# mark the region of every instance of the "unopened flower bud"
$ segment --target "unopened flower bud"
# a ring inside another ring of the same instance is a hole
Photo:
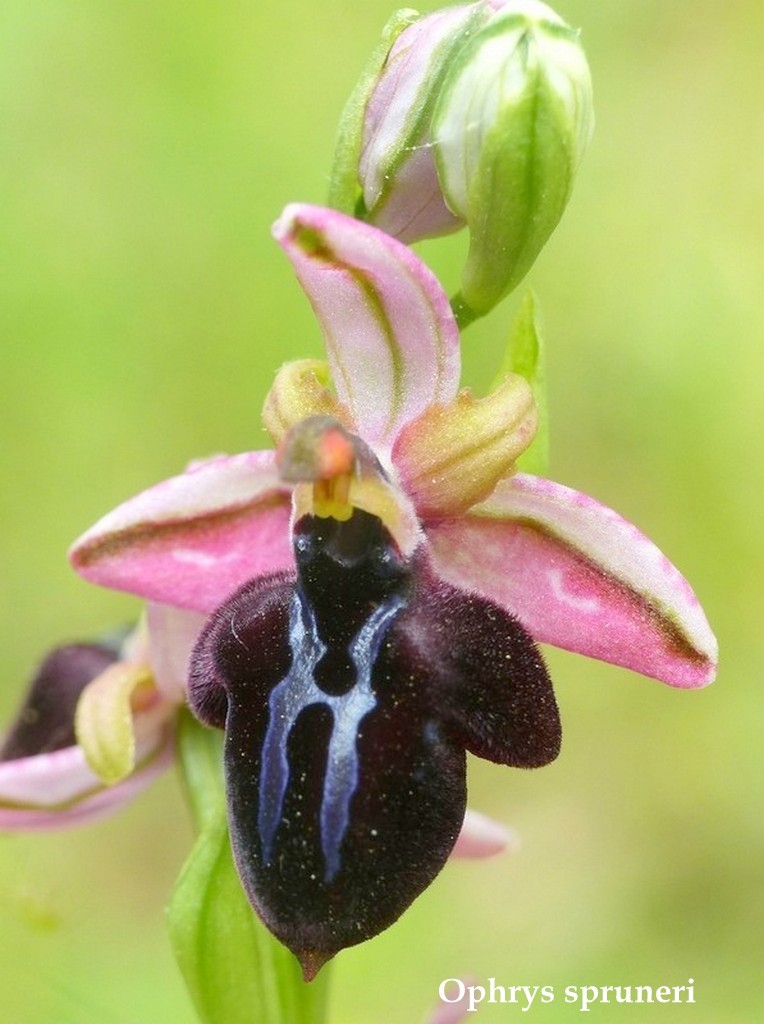
[[[462,281],[462,319],[485,313],[520,282],[555,228],[571,194],[574,176],[590,138],[593,125],[591,75],[576,32],[539,0],[509,0],[462,49],[450,67],[434,113],[432,129],[440,185],[449,209],[467,222],[470,232],[470,250]]]
[[[359,174],[367,220],[403,241],[436,236],[458,229],[465,222],[449,210],[444,201],[439,183],[430,135],[430,124],[435,101],[455,54],[486,20],[486,8],[482,2],[438,11],[415,22],[402,32],[393,45],[366,108],[363,129],[363,144],[359,164]]]
[[[423,17],[408,9],[397,12],[384,29],[381,42],[343,112],[329,204],[353,214],[405,242],[441,235],[462,227],[465,221],[451,212],[444,202],[438,179],[430,133],[432,114],[444,79],[458,51],[492,15],[492,5],[484,0],[446,8]]]
[[[419,17],[412,11],[401,11],[392,19],[343,115],[329,204],[368,222],[407,243],[451,232],[466,224],[470,231],[470,251],[456,308],[462,323],[485,313],[521,281],[558,222],[569,197],[575,173],[589,139],[593,123],[590,74],[577,34],[540,0],[481,0]]]

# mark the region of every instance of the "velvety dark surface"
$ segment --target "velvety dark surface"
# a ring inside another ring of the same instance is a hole
[[[239,871],[251,901],[271,930],[301,957],[308,974],[343,947],[363,941],[390,925],[438,873],[455,843],[465,810],[465,749],[499,763],[530,767],[547,763],[559,752],[560,724],[548,676],[536,647],[518,623],[496,606],[441,582],[421,557],[404,564],[378,519],[357,510],[347,523],[306,517],[295,528],[296,577],[282,574],[246,585],[212,616],[192,658],[191,702],[200,719],[226,730],[225,763],[232,842]]]

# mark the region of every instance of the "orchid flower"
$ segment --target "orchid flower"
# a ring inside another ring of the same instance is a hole
[[[150,656],[147,629],[142,625],[125,636],[96,643],[75,643],[58,647],[47,656],[37,670],[15,720],[0,747],[0,830],[35,830],[85,823],[110,813],[139,793],[173,762],[173,718],[179,702],[162,694],[149,667]],[[169,665],[164,672],[165,683],[177,687],[177,677],[169,675]],[[194,619],[198,617],[173,612],[174,619]],[[85,736],[91,740],[82,745],[77,741]],[[165,643],[166,658],[171,648]]]
[[[179,709],[185,705],[188,658],[206,617],[197,613],[152,603],[136,628],[118,631],[95,642],[73,642],[54,648],[36,669],[14,720],[0,742],[0,831],[42,831],[89,823],[116,811],[150,785],[156,777],[172,765],[175,758],[175,722]],[[497,823],[476,814],[460,841],[466,857],[492,856],[510,843],[510,834]]]
[[[550,762],[560,750],[560,720],[538,640],[620,665],[681,688],[703,687],[715,674],[716,643],[690,585],[647,538],[611,510],[567,487],[516,471],[516,460],[534,438],[535,408],[528,383],[512,375],[484,400],[460,390],[459,335],[447,299],[435,278],[408,248],[373,227],[321,207],[289,206],[273,229],[321,322],[329,365],[310,360],[280,370],[263,414],[278,449],[211,458],[125,502],[81,537],[70,553],[75,570],[93,582],[139,595],[155,606],[208,617],[189,659],[189,704],[203,722],[226,731],[224,766],[232,847],[244,890],[268,928],[300,958],[307,979],[341,948],[365,940],[391,924],[438,873],[456,842],[465,813],[465,750],[501,764],[532,768]]]

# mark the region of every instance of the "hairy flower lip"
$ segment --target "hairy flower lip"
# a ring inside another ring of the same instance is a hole
[[[486,856],[506,846],[507,834],[479,818],[464,823],[466,751],[502,764],[529,768],[548,763],[560,752],[559,715],[542,657],[518,621],[493,603],[448,585],[434,575],[424,550],[405,561],[392,557],[392,540],[378,517],[356,511],[351,520],[329,522],[316,517],[297,520],[295,535],[297,571],[250,580],[211,615],[191,660],[190,705],[204,723],[225,727],[225,765],[232,843],[239,872],[253,906],[273,933],[299,957],[308,975],[339,950],[368,938],[392,924],[439,872],[452,850],[462,824],[461,855]],[[321,674],[324,664],[334,665],[330,678]]]
[[[267,837],[260,819],[284,761],[310,792],[316,747],[294,742],[283,726],[317,702],[332,713],[310,724],[326,736],[325,781],[320,812],[321,884],[328,889],[342,869],[340,851],[350,826],[337,809],[341,789],[345,819],[360,782],[347,768],[348,758],[397,715],[393,739],[384,730],[364,768],[365,790],[396,760],[403,762],[400,792],[382,783],[380,820],[388,824],[425,775],[428,756],[468,752],[517,766],[540,767],[559,753],[560,729],[554,695],[532,634],[685,687],[705,685],[715,669],[716,644],[690,586],[647,540],[593,500],[515,471],[537,425],[533,401],[515,415],[497,400],[493,417],[479,415],[502,390],[469,404],[458,391],[459,357],[454,318],[433,276],[401,247],[316,208],[293,204],[274,227],[324,328],[338,399],[318,370],[294,375],[294,404],[283,402],[288,384],[267,407],[279,452],[223,456],[199,465],[111,513],[72,548],[72,563],[96,582],[129,590],[145,586],[157,623],[165,622],[159,601],[207,611],[224,594],[207,624],[221,621],[233,648],[231,673],[225,677],[229,800],[236,769],[259,780],[257,798],[230,814],[231,830],[251,828],[253,806],[258,808],[259,856],[284,891],[283,852],[268,845],[310,834],[293,825],[303,808],[272,800]],[[98,786],[53,804],[9,804],[7,821],[30,810],[36,827],[64,810],[70,822],[103,812],[144,784],[172,754],[173,722],[190,664],[187,649],[167,659],[161,688],[142,692],[152,673],[136,653],[113,667],[133,673],[117,687],[119,722],[134,731],[111,744],[127,756],[113,770],[90,751],[88,710],[97,742],[115,731],[89,700],[108,681],[106,671],[87,684],[80,701],[79,745],[18,759],[0,779],[21,792],[27,775],[49,776],[54,761],[80,771],[79,754],[111,792]],[[465,810],[457,764],[451,793],[427,780],[434,798],[421,817],[396,830],[400,845],[419,853],[435,835],[441,865],[463,821],[453,852],[484,857],[505,848],[511,839],[501,827]],[[357,881],[344,913],[337,900],[291,944],[309,982],[337,949],[374,934],[353,904],[360,897],[378,906],[397,878],[423,871],[423,857],[412,856],[399,873],[368,859],[368,888]],[[259,703],[252,679],[274,656],[275,642],[247,643],[240,581],[288,587],[290,664]],[[437,180],[438,167],[428,146],[415,146],[407,169],[429,185],[419,209],[382,204],[369,218],[399,223],[401,237],[413,236],[427,223],[442,229],[485,221]],[[486,312],[523,274],[533,242],[495,276],[490,269],[515,237],[526,238],[544,217],[531,214],[526,224],[485,245],[477,272],[472,247],[461,293],[452,304],[467,317]],[[290,451],[287,444],[312,415],[332,416],[333,432],[305,454]],[[305,512],[338,528],[363,513],[379,520],[372,538],[337,538],[306,520]],[[311,579],[298,544],[302,529],[337,572]],[[191,660],[197,685],[218,654],[206,625]],[[318,673],[325,653],[336,654],[353,681],[322,686]],[[379,848],[377,828],[362,831],[348,859],[352,865]],[[539,0],[517,0],[520,17],[562,21]],[[444,13],[457,21],[466,10],[503,11],[506,0],[481,0]],[[366,573],[348,602],[339,584],[355,571]],[[325,632],[322,624],[348,615],[354,629]],[[274,928],[255,885],[248,889],[252,904]],[[370,722],[364,699],[383,708],[386,714]],[[273,733],[282,739],[269,763],[267,738]],[[298,875],[315,880],[297,849]],[[392,700],[382,683],[401,680],[401,689]],[[233,840],[244,885],[241,834]],[[371,471],[358,452],[368,436]],[[421,745],[407,762],[410,731]],[[249,711],[257,722],[234,736]],[[145,657],[158,658],[156,630]],[[313,686],[297,693],[292,676]],[[529,194],[545,192],[534,177]],[[549,236],[549,220],[534,232]],[[261,746],[247,741],[265,731]],[[186,637],[200,626],[195,615]],[[389,672],[373,677],[380,662]]]

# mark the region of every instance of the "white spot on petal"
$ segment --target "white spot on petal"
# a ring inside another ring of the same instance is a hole
[[[577,596],[568,592],[565,587],[565,574],[561,569],[551,568],[547,570],[547,576],[556,599],[572,608],[582,612],[594,614],[601,610],[601,603],[597,598]]]

